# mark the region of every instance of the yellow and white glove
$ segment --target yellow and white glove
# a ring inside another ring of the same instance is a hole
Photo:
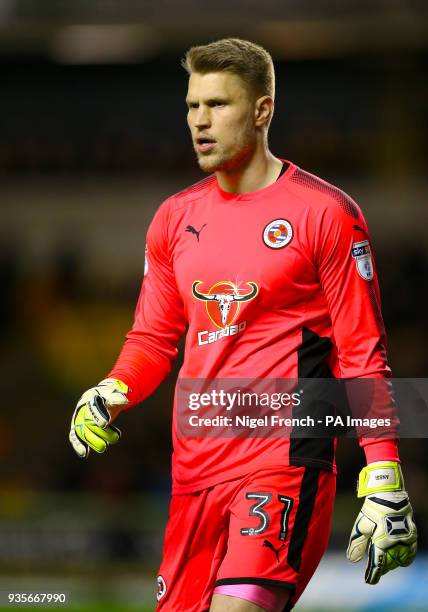
[[[358,497],[365,497],[365,501],[353,527],[347,551],[347,558],[354,563],[362,560],[368,548],[368,562],[365,574],[365,583],[374,584],[378,583],[382,575],[397,567],[410,565],[416,556],[417,546],[417,531],[413,519],[413,514],[408,495],[404,488],[403,478],[400,466],[397,462],[386,461],[371,463],[360,472],[358,487]]]
[[[120,430],[110,424],[113,412],[118,413],[121,407],[125,407],[128,402],[126,395],[129,387],[124,383],[114,378],[108,378],[103,380],[96,386],[86,391],[81,397],[78,402],[72,418],[69,438],[73,448],[79,457],[86,458],[91,448],[98,453],[103,453],[109,445],[118,442],[121,436]]]

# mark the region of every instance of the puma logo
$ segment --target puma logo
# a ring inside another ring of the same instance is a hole
[[[359,226],[355,224],[354,223],[353,229],[361,232],[365,234],[366,234],[366,231],[362,228]]]
[[[207,224],[203,224],[199,231],[195,229],[192,225],[187,225],[186,229],[184,230],[187,232],[189,232],[195,235],[197,239],[198,243],[199,241],[199,236],[202,230],[206,225]]]
[[[282,549],[285,548],[285,544],[282,544],[277,550],[272,544],[272,543],[267,540],[264,540],[263,545],[263,546],[268,548],[272,550],[274,553],[276,557],[278,562],[279,562],[279,554]]]

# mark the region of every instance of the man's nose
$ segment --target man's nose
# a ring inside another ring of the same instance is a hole
[[[211,122],[209,110],[207,107],[201,106],[200,106],[196,114],[195,121],[195,127],[202,129],[210,126]]]

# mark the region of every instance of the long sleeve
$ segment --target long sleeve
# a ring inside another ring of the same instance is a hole
[[[347,379],[361,378],[382,379],[391,377],[386,355],[386,336],[380,308],[380,295],[376,270],[369,238],[367,225],[361,212],[354,203],[351,209],[346,209],[335,202],[321,209],[316,223],[315,259],[317,264],[319,277],[327,303],[332,322],[334,338],[337,349],[341,377]],[[368,463],[379,459],[399,460],[396,439],[379,439],[371,437],[359,437],[359,443],[364,449]],[[390,395],[384,392],[385,387],[380,380],[378,385],[374,387],[381,397],[376,399],[386,406],[386,411],[391,414],[387,404],[392,401]]]
[[[172,265],[168,237],[169,199],[158,210],[148,230],[146,249],[146,269],[138,302],[136,307],[134,324],[129,332],[117,361],[109,376],[124,381],[130,388],[128,395],[130,407],[140,402],[153,392],[169,373],[177,354],[177,345],[185,329],[186,323],[182,300],[177,288]]]

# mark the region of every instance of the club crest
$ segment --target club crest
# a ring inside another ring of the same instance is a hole
[[[291,223],[284,219],[276,219],[267,224],[263,231],[263,242],[270,248],[275,249],[279,249],[283,248],[289,244],[293,237],[293,229]]]

